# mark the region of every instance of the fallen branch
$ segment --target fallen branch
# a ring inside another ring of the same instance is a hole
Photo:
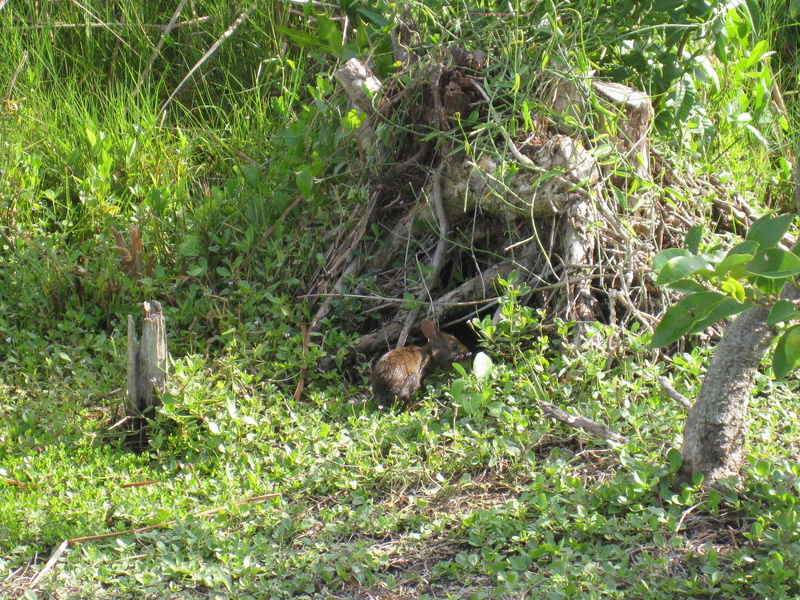
[[[204,16],[184,21],[178,22],[171,26],[162,24],[144,23],[109,22],[105,23],[98,22],[94,23],[73,23],[61,21],[55,21],[51,23],[32,23],[28,21],[19,21],[12,26],[15,27],[30,29],[75,29],[98,28],[113,28],[124,29],[139,28],[163,31],[199,25],[210,21],[210,16]]]
[[[449,244],[448,238],[450,230],[448,218],[441,199],[441,170],[438,168],[434,170],[431,198],[439,224],[439,238],[432,261],[430,275],[428,279],[429,283],[422,286],[417,295],[417,301],[423,301],[426,295],[430,296],[430,290],[439,279],[444,266],[445,257]],[[419,304],[417,309],[409,311],[396,344],[398,348],[405,344],[412,325],[416,322],[419,309]],[[433,298],[429,297],[432,304]]]
[[[133,99],[136,97],[147,76],[150,72],[156,59],[159,55],[170,33],[175,26],[178,18],[184,6],[188,0],[181,0],[171,19],[163,30],[161,37],[158,42],[145,67],[141,73],[136,86],[132,94]]]
[[[258,3],[255,3],[241,14],[226,31],[212,45],[209,49],[189,71],[163,104],[160,111],[161,115],[161,124],[165,120],[167,108],[173,99],[177,96],[194,74],[209,58],[215,54],[226,40],[231,37],[241,24],[246,20],[256,7]]]
[[[92,535],[64,540],[50,558],[44,567],[28,586],[31,589],[36,587],[40,582],[55,566],[63,553],[70,544],[81,543],[106,539],[130,534],[135,535],[156,529],[166,527],[176,523],[177,519],[168,521],[136,529],[129,530],[104,534]],[[254,497],[232,503],[233,506],[239,506],[281,496],[277,493],[273,493]],[[193,517],[196,518],[213,515],[226,509],[228,505],[226,505],[203,511],[194,514]]]
[[[674,400],[683,406],[683,408],[687,411],[691,410],[692,406],[691,401],[677,391],[666,377],[660,375],[659,381],[667,395]]]
[[[564,411],[551,403],[542,400],[538,400],[544,415],[572,427],[583,429],[594,436],[618,443],[625,443],[627,439],[606,427],[602,425],[584,417],[572,415]]]

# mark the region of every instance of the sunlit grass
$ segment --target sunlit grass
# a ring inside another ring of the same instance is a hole
[[[301,47],[288,41],[280,27],[315,28],[292,3],[263,3],[163,110],[166,99],[239,14],[226,2],[187,3],[178,23],[151,67],[147,66],[163,29],[180,3],[61,3],[9,3],[0,14],[0,251],[0,593],[14,598],[64,539],[132,530],[176,520],[152,531],[75,543],[43,581],[40,597],[152,598],[265,597],[554,597],[617,598],[750,597],[754,594],[797,595],[797,383],[758,378],[751,410],[746,478],[742,491],[669,490],[685,414],[661,390],[657,375],[668,374],[685,394],[697,389],[711,350],[704,346],[665,359],[644,348],[647,334],[596,327],[591,348],[570,345],[568,327],[548,341],[527,315],[519,337],[490,350],[497,367],[485,382],[498,406],[466,415],[449,395],[448,376],[431,377],[424,401],[412,412],[381,410],[366,402],[364,365],[322,373],[315,371],[319,357],[341,362],[357,335],[358,310],[341,303],[304,348],[303,331],[314,315],[302,295],[327,265],[325,254],[368,194],[350,176],[366,167],[341,126],[344,103],[329,76],[338,65],[322,45]],[[513,115],[535,90],[540,72],[570,64],[581,73],[597,68],[652,90],[658,86],[637,68],[634,43],[617,46],[620,4],[561,2],[540,13],[537,2],[491,10],[484,6],[411,4],[423,48],[436,51],[455,41],[490,52],[485,85]],[[704,139],[700,112],[683,124],[667,113],[652,139],[679,174],[719,177],[757,206],[769,185],[785,186],[788,171],[772,155],[774,138],[756,139],[739,118],[736,85],[751,76],[750,71],[720,68],[722,86],[700,90],[718,136]],[[138,316],[142,299],[163,301],[172,358],[170,385],[145,453],[129,449],[120,428],[126,373],[126,315]],[[542,417],[529,382],[540,377],[552,403],[605,424],[629,440],[616,448]],[[132,226],[140,229],[147,272],[136,282],[124,275],[114,228],[129,242]],[[368,20],[376,71],[395,85],[388,31]],[[650,59],[673,50],[655,26],[643,43]],[[662,89],[661,111],[673,110],[679,86]],[[309,194],[299,193],[298,177],[308,174]],[[306,386],[302,402],[293,398],[301,379]],[[533,347],[537,361],[525,361],[522,349]],[[236,504],[269,493],[275,498]]]

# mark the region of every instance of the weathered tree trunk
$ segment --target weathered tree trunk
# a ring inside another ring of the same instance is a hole
[[[713,486],[718,480],[738,475],[742,460],[746,429],[746,418],[754,375],[775,335],[775,329],[766,323],[769,307],[755,306],[742,313],[728,325],[712,359],[702,385],[698,399],[689,411],[685,427],[682,451],[683,463],[675,478],[675,484],[691,483],[694,472],[703,472],[705,486]],[[794,286],[788,284],[783,287],[781,297],[790,300],[796,300],[800,294]]]
[[[621,157],[638,177],[645,179],[650,177],[650,155],[648,134],[652,123],[654,111],[650,98],[647,94],[618,83],[601,81],[589,78],[568,78],[551,75],[548,85],[551,90],[550,95],[551,106],[554,112],[568,116],[577,122],[582,123],[589,119],[594,121],[593,126],[599,131],[604,131],[616,145]],[[614,170],[609,162],[603,166],[606,175],[612,175]],[[591,95],[606,111],[597,111],[593,106]],[[614,177],[616,184],[624,183],[620,178]]]
[[[143,305],[142,334],[141,343],[137,345],[136,329],[133,316],[128,315],[128,354],[127,377],[128,382],[127,411],[129,416],[138,418],[151,416],[154,409],[158,404],[160,396],[165,390],[168,372],[168,355],[166,339],[166,332],[161,305],[156,301],[149,302],[145,301]]]
[[[769,309],[764,307],[753,307],[744,312],[729,324],[715,352],[702,385],[698,399],[689,412],[684,430],[683,463],[676,477],[676,484],[691,483],[694,471],[703,472],[705,485],[712,485],[718,480],[738,474],[742,459],[746,427],[746,418],[753,378],[762,359],[774,336],[773,328],[765,325]]]

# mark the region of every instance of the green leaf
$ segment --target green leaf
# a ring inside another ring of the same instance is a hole
[[[303,47],[318,48],[322,48],[322,45],[317,37],[307,32],[292,29],[276,25],[275,27],[277,31],[281,33],[297,44]]]
[[[461,403],[462,408],[467,415],[471,415],[476,413],[481,407],[482,401],[479,395],[475,394],[464,394],[461,398]]]
[[[703,285],[691,279],[682,279],[669,284],[669,288],[678,292],[689,294],[707,291]]]
[[[740,302],[731,298],[726,298],[713,308],[713,310],[704,317],[698,319],[688,333],[690,334],[697,333],[716,323],[721,320],[728,318],[742,312],[753,305],[753,302]]]
[[[750,261],[759,249],[758,243],[753,241],[745,241],[733,247],[720,262],[715,269],[715,274],[720,277],[727,275],[732,269],[738,266]]]
[[[356,12],[367,20],[378,26],[380,28],[384,27],[388,21],[384,16],[379,13],[360,8]]]
[[[788,300],[779,299],[772,307],[767,318],[767,324],[771,326],[794,319],[795,318],[800,315],[800,310],[798,310],[794,303]]]
[[[800,361],[800,325],[795,325],[785,331],[780,337],[774,353],[772,366],[774,375],[776,379],[781,379],[785,377],[795,369]]]
[[[342,57],[342,35],[339,26],[336,22],[324,15],[318,14],[316,17],[319,28],[319,38],[327,49],[333,54],[338,57]]]
[[[669,248],[664,250],[663,250],[653,257],[653,269],[656,271],[660,271],[667,262],[674,258],[681,256],[689,256],[692,254],[683,248]]]
[[[685,279],[694,274],[704,271],[712,272],[712,266],[704,256],[689,255],[687,256],[677,256],[669,260],[662,268],[656,281],[657,286],[667,285],[672,282]]]
[[[791,252],[777,248],[771,247],[758,252],[754,258],[743,267],[747,272],[770,279],[781,279],[789,277],[793,277],[800,274],[800,257]]]
[[[473,364],[473,371],[478,379],[484,379],[492,373],[493,367],[493,363],[490,357],[483,352],[478,352],[475,357]]]
[[[755,472],[761,477],[766,477],[770,475],[771,469],[771,465],[769,461],[761,459],[755,462],[754,468]]]
[[[690,76],[686,75],[682,80],[677,83],[676,90],[675,106],[677,107],[675,111],[674,117],[677,122],[682,123],[687,122],[692,110],[695,106],[697,98],[697,92],[693,82]]]
[[[307,165],[302,165],[296,173],[295,179],[298,189],[306,198],[312,194],[314,179],[311,170],[311,166]]]
[[[794,215],[785,215],[778,217],[772,217],[770,214],[760,218],[751,225],[746,236],[746,240],[757,242],[761,248],[765,248],[774,247],[782,238],[791,225],[794,219]]]
[[[691,331],[700,320],[705,318],[727,298],[718,292],[699,292],[687,296],[674,305],[668,308],[655,330],[650,346],[652,348],[659,348],[673,343]]]
[[[698,225],[690,228],[686,235],[684,242],[684,246],[691,254],[698,255],[699,246],[704,230],[703,226]]]
[[[669,460],[671,470],[675,472],[679,469],[682,464],[682,454],[680,450],[673,448],[668,451],[667,456],[668,462]]]
[[[740,303],[744,302],[745,298],[745,290],[741,283],[737,279],[729,278],[721,283],[721,290],[733,299]]]
[[[466,380],[460,378],[453,381],[450,387],[450,392],[455,399],[462,402],[464,395],[464,389],[466,384]]]
[[[714,51],[715,55],[719,60],[723,64],[727,64],[728,60],[727,48],[728,44],[728,40],[726,36],[715,33],[714,36]]]
[[[753,49],[745,60],[746,62],[744,66],[743,71],[751,68],[755,64],[770,54],[768,51],[768,44],[766,40],[762,40],[755,44]]]
[[[783,286],[784,281],[780,279],[775,279],[752,275],[749,275],[747,279],[749,283],[765,295],[770,296],[775,296],[779,294]]]

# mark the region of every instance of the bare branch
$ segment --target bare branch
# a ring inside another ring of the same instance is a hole
[[[683,408],[687,411],[691,410],[692,406],[691,401],[677,391],[666,377],[662,376],[658,379],[668,396],[683,406]]]
[[[166,111],[168,106],[171,102],[178,94],[195,73],[209,58],[215,54],[226,40],[231,37],[238,27],[246,20],[256,7],[258,3],[254,3],[237,18],[234,22],[219,38],[190,70],[173,91],[161,107],[161,111],[162,115],[161,120],[162,124],[166,116]]]
[[[547,401],[538,400],[544,415],[572,427],[583,429],[593,436],[618,443],[624,443],[627,441],[625,437],[620,435],[606,427],[587,418],[570,414]]]

